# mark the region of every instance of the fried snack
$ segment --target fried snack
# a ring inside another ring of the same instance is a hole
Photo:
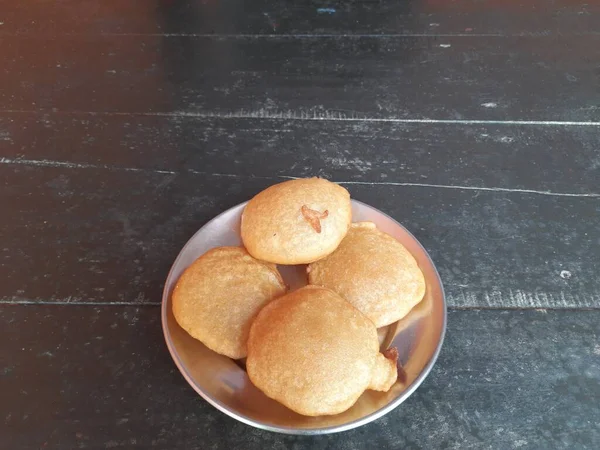
[[[379,230],[370,221],[352,224],[348,233],[335,252],[327,257],[312,264],[307,268],[310,284],[324,286],[335,291],[373,321],[377,327],[382,327],[402,319],[423,298],[425,291],[425,282],[424,277],[414,258],[403,245],[391,236]]]
[[[376,328],[371,321],[333,291],[318,286],[307,286],[273,301],[261,310],[252,325],[248,342],[247,372],[252,382],[269,397],[273,398],[298,413],[309,416],[331,415],[343,412],[352,406],[366,389],[388,391],[395,382],[397,375],[396,361],[398,356],[394,348],[386,352],[387,357],[380,353]]]
[[[172,295],[173,311],[176,320],[182,328],[213,351],[235,359],[244,358],[247,353],[247,340],[252,320],[264,305],[286,292],[286,287],[275,265],[259,261],[251,257],[242,247],[218,247],[210,250],[190,265],[179,278]]]
[[[292,180],[274,185],[261,192],[249,201],[242,214],[241,234],[244,245],[250,254],[257,259],[285,265],[310,263],[327,255],[334,251],[346,234],[351,222],[351,206],[349,192],[339,185],[320,178],[309,178]]]

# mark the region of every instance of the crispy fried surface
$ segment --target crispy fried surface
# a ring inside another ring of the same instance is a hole
[[[250,254],[258,259],[279,264],[302,264],[312,262],[333,252],[347,232],[351,221],[351,207],[349,192],[339,185],[320,178],[310,178],[286,181],[272,186],[261,192],[249,201],[242,215],[241,233],[244,244]]]
[[[275,300],[262,309],[252,325],[248,343],[247,371],[252,382],[268,396],[280,402],[298,413],[311,416],[337,414],[351,407],[373,380],[389,380],[389,366],[383,364],[383,373],[379,375],[374,373],[382,368],[377,362],[379,357],[389,361],[380,354],[376,328],[373,323],[351,305],[329,289],[312,286],[307,286]],[[375,386],[383,389],[383,382]]]
[[[244,357],[247,353],[247,341],[251,322],[262,307],[274,298],[284,294],[286,287],[275,265],[259,261],[253,258],[241,247],[220,247],[208,251],[187,268],[178,281],[172,295],[173,311],[176,320],[190,335],[199,340],[212,350],[235,359]]]
[[[377,327],[388,325],[404,317],[423,298],[425,291],[425,282],[424,277],[414,258],[403,245],[391,236],[380,231],[370,222],[354,223],[338,248],[329,256],[310,265],[308,271],[310,284],[328,287],[339,294],[371,319]]]
[[[397,369],[398,352],[396,348],[389,348],[382,354],[378,354],[376,359],[375,368],[369,385],[369,389],[387,392],[398,379],[398,367]]]

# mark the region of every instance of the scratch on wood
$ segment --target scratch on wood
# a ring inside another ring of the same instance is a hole
[[[110,165],[97,165],[85,163],[77,163],[61,161],[43,160],[31,160],[0,157],[0,164],[11,165],[24,165],[38,167],[49,167],[75,169],[93,169],[117,171],[149,173],[175,175],[187,173],[206,176],[237,178],[264,179],[295,179],[299,177],[286,175],[264,176],[246,175],[219,173],[197,171],[190,169],[179,172],[167,170],[147,169],[139,168],[108,166]],[[371,185],[394,186],[465,190],[496,192],[521,193],[552,196],[567,197],[600,198],[600,193],[570,193],[525,189],[519,189],[495,187],[486,187],[421,183],[385,181],[387,182],[355,181],[332,180],[339,184],[350,185]]]
[[[94,169],[115,170],[133,172],[148,172],[148,170],[140,168],[118,167],[113,166],[71,162],[47,160],[33,160],[17,158],[12,158],[0,157],[0,164],[4,164],[23,165],[41,167],[53,167],[58,168],[60,167],[72,169]],[[151,170],[151,172],[162,174],[176,174],[176,172],[163,170]]]
[[[383,182],[371,182],[349,181],[336,181],[341,184],[355,184],[378,185],[412,186],[437,188],[484,191],[501,192],[524,193],[531,194],[570,197],[579,197],[600,198],[600,193],[566,193],[527,189],[514,189],[510,188],[488,187],[462,186],[456,185],[442,185],[422,183]]]
[[[83,298],[68,297],[63,299],[43,299],[37,298],[29,299],[18,297],[2,297],[0,300],[0,304],[21,305],[74,305],[97,306],[156,306],[161,304],[161,302],[139,301],[124,302],[122,301],[115,302],[109,301],[89,301]]]
[[[0,141],[5,141],[10,142],[12,143],[13,141],[9,133],[5,131],[0,131]]]
[[[464,289],[457,289],[446,294],[447,303],[450,307],[463,308],[506,308],[535,309],[544,308],[567,309],[575,308],[600,309],[600,295],[595,293],[584,294],[567,292],[563,291],[554,293],[542,292],[532,292],[515,289],[502,290],[496,289],[479,292],[475,292]]]

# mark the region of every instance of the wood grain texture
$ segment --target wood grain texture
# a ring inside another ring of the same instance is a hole
[[[314,0],[305,2],[260,0],[249,3],[242,0],[207,1],[131,0],[57,0],[52,2],[31,0],[27,2],[4,2],[0,33],[53,34],[76,33],[86,34],[127,33],[155,34],[162,33],[233,34],[320,34],[366,33],[370,34],[451,33],[536,34],[534,35],[587,33],[599,32],[594,17],[600,10],[597,4],[588,0],[531,0],[526,2],[489,0],[466,0],[459,2],[435,1],[352,0],[348,1],[328,1]]]
[[[248,199],[265,187],[281,180],[276,178],[236,177],[187,173],[155,173],[100,169],[36,167],[0,164],[0,210],[10,212],[11,219],[0,223],[0,276],[4,281],[0,287],[0,302],[90,302],[159,303],[164,279],[179,250],[193,233],[208,220],[225,209]],[[449,305],[454,307],[545,308],[600,307],[597,247],[600,243],[600,230],[597,225],[600,197],[567,197],[516,192],[486,191],[406,186],[347,184],[352,196],[384,211],[408,227],[427,248],[439,269],[446,287]]]
[[[422,386],[401,406],[372,424],[348,432],[320,437],[294,437],[259,431],[230,419],[205,402],[188,386],[169,357],[162,335],[158,308],[67,306],[45,306],[29,307],[0,305],[0,340],[6,347],[0,367],[0,447],[15,449],[51,449],[76,448],[99,449],[185,449],[274,448],[355,450],[373,446],[389,449],[473,448],[482,449],[514,448],[537,449],[595,449],[600,443],[600,353],[598,326],[600,312],[450,311],[447,337],[438,362]]]
[[[339,181],[397,183],[415,183],[523,190],[579,195],[600,194],[600,151],[597,128],[493,125],[408,124],[325,121],[309,121],[245,119],[220,119],[146,116],[126,117],[110,115],[52,114],[0,114],[0,164],[64,167],[90,166],[153,171],[196,172],[265,177],[282,176],[304,177],[318,175]]]
[[[598,121],[600,93],[597,89],[597,62],[600,58],[600,35],[536,37],[325,37],[255,39],[247,37],[214,38],[182,36],[86,36],[72,37],[7,37],[3,39],[4,71],[0,72],[0,104],[2,110],[65,111],[98,111],[140,113],[171,112],[225,117],[242,116],[263,118],[278,117],[301,119],[318,118],[333,120],[344,118],[486,120]]]

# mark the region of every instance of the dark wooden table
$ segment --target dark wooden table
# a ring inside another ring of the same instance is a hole
[[[0,2],[0,376],[0,449],[359,449],[366,448],[423,449],[599,449],[600,440],[600,3],[588,0],[336,1],[212,0],[4,0]],[[177,371],[164,345],[159,318],[160,291],[171,263],[186,240],[208,219],[284,178],[322,175],[345,185],[353,196],[392,215],[413,231],[430,252],[442,275],[450,309],[446,342],[434,371],[411,398],[384,418],[351,432],[321,437],[293,437],[259,431],[228,418],[197,396]]]

